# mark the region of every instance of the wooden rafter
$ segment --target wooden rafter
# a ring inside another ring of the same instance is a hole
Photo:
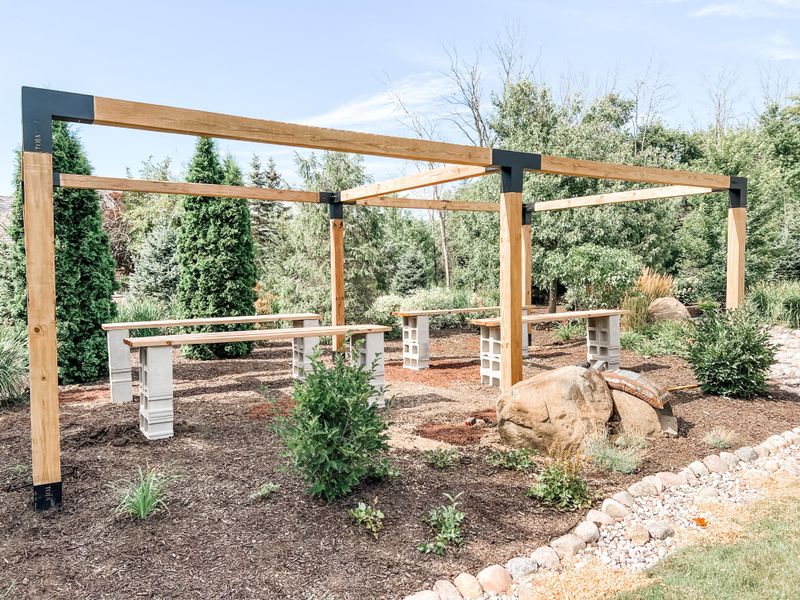
[[[468,211],[483,212],[499,212],[499,204],[495,203],[472,201],[442,200],[398,197],[378,197],[376,198],[368,198],[355,201],[355,205],[362,206],[417,209],[438,210]]]
[[[534,211],[538,212],[592,206],[631,202],[645,200],[681,197],[716,192],[714,188],[676,185],[670,186],[631,190],[595,195],[539,202],[534,203]]]

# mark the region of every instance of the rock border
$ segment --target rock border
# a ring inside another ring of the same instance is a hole
[[[792,476],[800,476],[800,465],[793,455],[800,454],[800,426],[779,435],[772,435],[759,445],[711,455],[693,462],[678,472],[662,472],[645,477],[603,501],[600,509],[591,509],[572,532],[551,540],[549,544],[535,549],[530,555],[514,557],[504,565],[489,565],[475,576],[462,572],[452,582],[439,579],[432,588],[406,596],[404,600],[511,600],[517,597],[517,592],[530,587],[530,578],[536,571],[560,569],[562,562],[569,562],[579,568],[594,558],[611,567],[638,571],[649,568],[679,546],[676,537],[682,532],[700,528],[703,521],[703,505],[720,502],[742,503],[752,500],[761,495],[759,489],[772,474],[780,471]]]

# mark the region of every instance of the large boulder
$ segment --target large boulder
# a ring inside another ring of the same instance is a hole
[[[667,405],[660,409],[655,408],[646,402],[628,393],[616,389],[611,391],[614,407],[619,417],[622,430],[627,433],[645,436],[678,436],[677,418],[673,415],[671,406]]]
[[[533,448],[546,452],[555,447],[568,451],[577,451],[587,435],[604,431],[613,409],[613,402],[609,388],[596,370],[576,366],[567,366],[546,372],[519,383],[501,395],[497,405],[498,429],[502,441],[510,446]]]
[[[673,297],[663,297],[653,300],[649,306],[649,312],[655,321],[677,320],[681,321],[690,319],[690,314],[688,310],[680,301]]]

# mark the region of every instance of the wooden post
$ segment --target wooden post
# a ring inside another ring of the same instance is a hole
[[[344,262],[344,239],[343,208],[341,203],[333,202],[329,204],[330,226],[331,281],[331,325],[345,325]],[[344,351],[344,335],[333,336],[333,351]]]
[[[728,229],[727,234],[727,266],[726,307],[731,310],[743,306],[745,294],[745,255],[747,215],[746,200],[746,179],[732,176],[729,194]]]
[[[521,243],[522,293],[522,303],[527,306],[532,304],[532,250],[531,223],[532,211],[531,207],[523,205],[521,235]],[[533,325],[527,325],[523,328],[526,329],[529,336],[532,331]]]
[[[501,347],[501,390],[506,391],[522,379],[522,266],[520,258],[522,251],[521,231],[522,227],[522,169],[503,167],[500,203],[500,325]]]
[[[52,156],[50,152],[26,152],[23,156],[24,206],[24,235],[26,255],[27,301],[28,322],[31,431],[32,447],[32,473],[35,507],[40,510],[61,505],[61,475],[56,325],[55,318],[55,288],[53,178]]]

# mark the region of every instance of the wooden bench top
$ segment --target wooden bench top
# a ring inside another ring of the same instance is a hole
[[[128,329],[163,328],[210,325],[261,323],[281,321],[296,321],[310,319],[321,319],[321,315],[313,313],[293,313],[287,314],[252,315],[225,317],[214,317],[187,319],[175,319],[155,321],[131,322],[121,322],[102,324],[101,328],[105,331]]]
[[[355,334],[361,335],[373,333],[385,333],[391,331],[390,327],[368,324],[357,324],[353,325],[256,330],[181,334],[127,338],[122,341],[132,348],[164,346],[176,346],[194,344],[224,343],[290,339],[297,338]]]
[[[500,307],[498,306],[491,306],[487,307],[476,307],[449,309],[412,310],[401,310],[392,312],[392,316],[399,316],[403,317],[412,316],[433,316],[447,314],[459,314],[475,312],[494,312],[499,311]],[[524,305],[522,309],[531,309],[535,307],[532,305]]]
[[[625,314],[627,311],[612,309],[604,309],[600,310],[578,311],[572,311],[556,313],[539,313],[522,317],[522,324],[531,324],[567,320],[572,320],[596,318]],[[475,319],[470,320],[470,323],[478,326],[495,327],[500,326],[500,318],[494,316],[493,318]]]

